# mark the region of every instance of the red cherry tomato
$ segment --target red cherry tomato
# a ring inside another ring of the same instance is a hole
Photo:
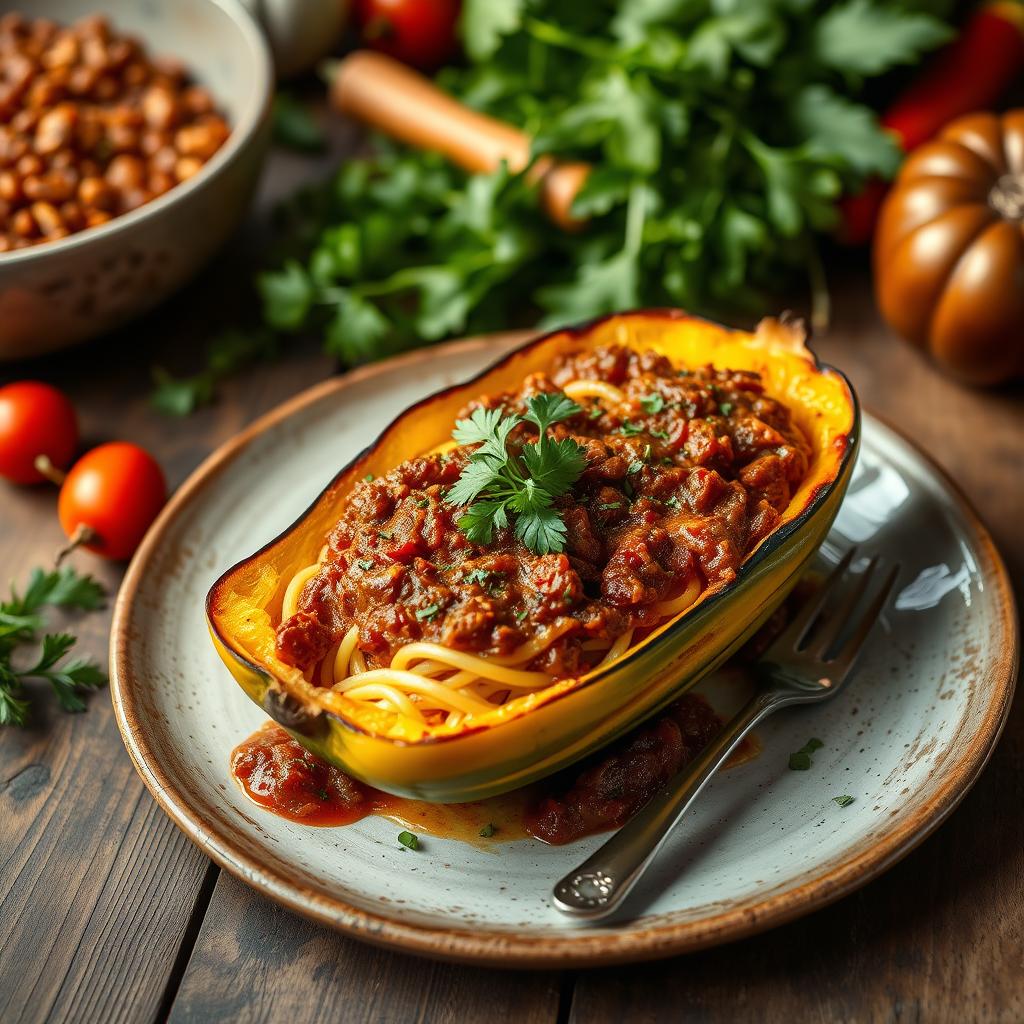
[[[114,442],[102,445],[88,452],[72,467],[61,488],[58,501],[58,514],[62,527],[69,538],[73,538],[80,527],[87,527],[95,533],[96,539],[85,541],[84,546],[110,559],[123,560],[130,557],[166,500],[166,483],[159,465],[145,450],[127,442]]]
[[[426,71],[435,70],[454,56],[457,49],[456,26],[460,9],[459,0],[358,0],[357,15],[363,41],[367,46],[385,53],[405,63]]]
[[[33,484],[46,479],[35,467],[36,458],[45,455],[56,468],[64,469],[70,464],[78,444],[78,426],[74,409],[67,397],[54,387],[37,381],[22,381],[0,387],[0,475],[16,484]]]

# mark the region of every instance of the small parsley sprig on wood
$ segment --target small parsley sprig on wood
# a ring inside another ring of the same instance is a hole
[[[30,679],[43,679],[51,684],[63,709],[74,712],[84,710],[85,703],[81,695],[84,691],[105,685],[107,677],[97,664],[86,659],[63,660],[77,640],[68,633],[48,633],[43,636],[38,655],[27,667],[16,668],[11,658],[17,648],[37,642],[38,632],[46,626],[41,611],[46,607],[92,610],[101,606],[106,595],[102,587],[92,576],[77,574],[71,567],[47,572],[37,568],[33,570],[23,596],[12,585],[10,598],[0,604],[0,725],[25,725],[29,719],[30,702],[24,698],[23,684]]]
[[[444,499],[453,506],[468,506],[457,524],[469,540],[485,545],[491,541],[494,528],[506,528],[512,519],[516,536],[536,554],[563,551],[567,532],[561,512],[553,507],[555,499],[566,493],[583,472],[586,462],[582,449],[571,437],[556,441],[547,436],[549,426],[581,413],[583,409],[561,392],[537,394],[528,399],[526,415],[506,414],[500,409],[476,408],[469,419],[457,421],[452,437],[462,445],[478,445],[464,470]],[[538,441],[524,445],[519,455],[510,454],[507,444],[510,433],[524,420],[538,427]]]

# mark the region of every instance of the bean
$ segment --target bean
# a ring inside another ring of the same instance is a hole
[[[192,82],[178,59],[149,57],[137,38],[115,32],[106,18],[95,14],[68,26],[11,12],[0,15],[0,254],[104,223],[169,191],[198,172],[231,133],[208,90]]]

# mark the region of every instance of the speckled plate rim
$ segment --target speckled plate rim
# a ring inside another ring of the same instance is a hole
[[[214,822],[203,820],[163,769],[148,738],[136,695],[143,683],[133,672],[129,653],[134,600],[149,565],[175,518],[255,439],[310,405],[397,367],[412,368],[425,359],[495,347],[496,340],[525,340],[534,332],[511,332],[489,338],[456,341],[403,355],[317,384],[273,409],[211,454],[176,491],[133,557],[115,603],[111,634],[110,687],[117,725],[136,769],[161,808],[199,849],[239,879],[297,913],[374,944],[443,960],[518,968],[583,967],[653,959],[696,950],[755,934],[827,905],[877,877],[913,849],[946,820],[980,775],[997,743],[1012,702],[1019,656],[1019,627],[1009,575],[991,537],[965,496],[947,474],[894,426],[879,420],[908,446],[932,472],[966,525],[979,557],[978,572],[996,596],[1003,642],[992,644],[998,653],[985,713],[960,761],[943,769],[944,783],[914,814],[882,836],[873,846],[838,862],[802,884],[747,907],[726,910],[701,919],[601,932],[575,931],[549,937],[410,924],[352,906],[341,899],[312,890],[249,854]]]

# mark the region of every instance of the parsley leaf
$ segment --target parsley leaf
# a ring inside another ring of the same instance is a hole
[[[639,399],[641,405],[646,412],[653,415],[662,411],[665,405],[664,397],[655,391]]]
[[[800,750],[790,754],[788,763],[791,770],[795,770],[804,771],[809,770],[812,765],[812,760],[811,755],[817,750],[824,746],[822,741],[816,738],[810,738]]]
[[[0,725],[26,725],[30,714],[30,702],[22,697],[24,684],[29,679],[43,679],[51,685],[62,707],[68,711],[84,711],[83,692],[106,684],[106,676],[98,665],[88,660],[79,658],[64,660],[77,640],[69,633],[48,633],[44,635],[35,662],[24,668],[16,668],[11,656],[19,646],[34,642],[38,632],[44,625],[42,611],[46,606],[93,611],[101,605],[105,596],[103,588],[92,576],[79,574],[69,567],[48,572],[35,568],[22,595],[12,585],[10,598],[0,604]]]
[[[825,66],[850,75],[877,75],[901,64],[914,63],[921,54],[952,38],[951,30],[929,14],[909,11],[867,0],[847,0],[829,8],[821,14],[813,28],[812,37],[815,56]]]
[[[257,361],[271,358],[277,354],[277,342],[273,334],[264,329],[249,330],[227,330],[215,335],[206,348],[206,369],[192,376],[176,377],[162,367],[153,367],[152,374],[155,386],[149,402],[160,412],[166,415],[182,417],[213,401],[218,384],[245,366]]]
[[[325,150],[325,135],[310,110],[292,94],[278,90],[274,98],[272,113],[272,128],[274,141],[283,146],[302,152],[316,153]]]
[[[553,508],[553,500],[567,492],[587,466],[582,448],[570,438],[552,440],[547,433],[549,426],[582,413],[581,407],[559,391],[530,396],[524,416],[506,414],[500,409],[476,408],[468,419],[457,421],[452,437],[461,444],[477,446],[456,482],[443,499],[452,506],[468,506],[457,525],[473,543],[486,544],[492,540],[494,529],[508,526],[510,513],[514,516],[514,533],[527,547],[539,554],[562,551],[567,534],[561,512]],[[523,421],[537,426],[538,440],[524,445],[518,457],[508,452],[508,436]]]
[[[479,831],[479,836],[483,838],[490,838],[499,830],[494,824],[489,822],[482,827]]]
[[[403,830],[398,835],[397,840],[400,845],[411,850],[415,851],[419,849],[419,841],[417,836],[409,831]]]
[[[854,802],[854,797],[847,795],[842,795],[831,798],[841,807],[846,807]]]
[[[440,610],[440,605],[434,603],[417,610],[415,614],[416,619],[422,621],[424,620],[429,621],[433,619]]]
[[[520,27],[527,0],[502,0],[498,4],[491,0],[463,0],[460,24],[461,33],[467,53],[475,60],[481,61],[490,58],[498,48],[503,37]]]

